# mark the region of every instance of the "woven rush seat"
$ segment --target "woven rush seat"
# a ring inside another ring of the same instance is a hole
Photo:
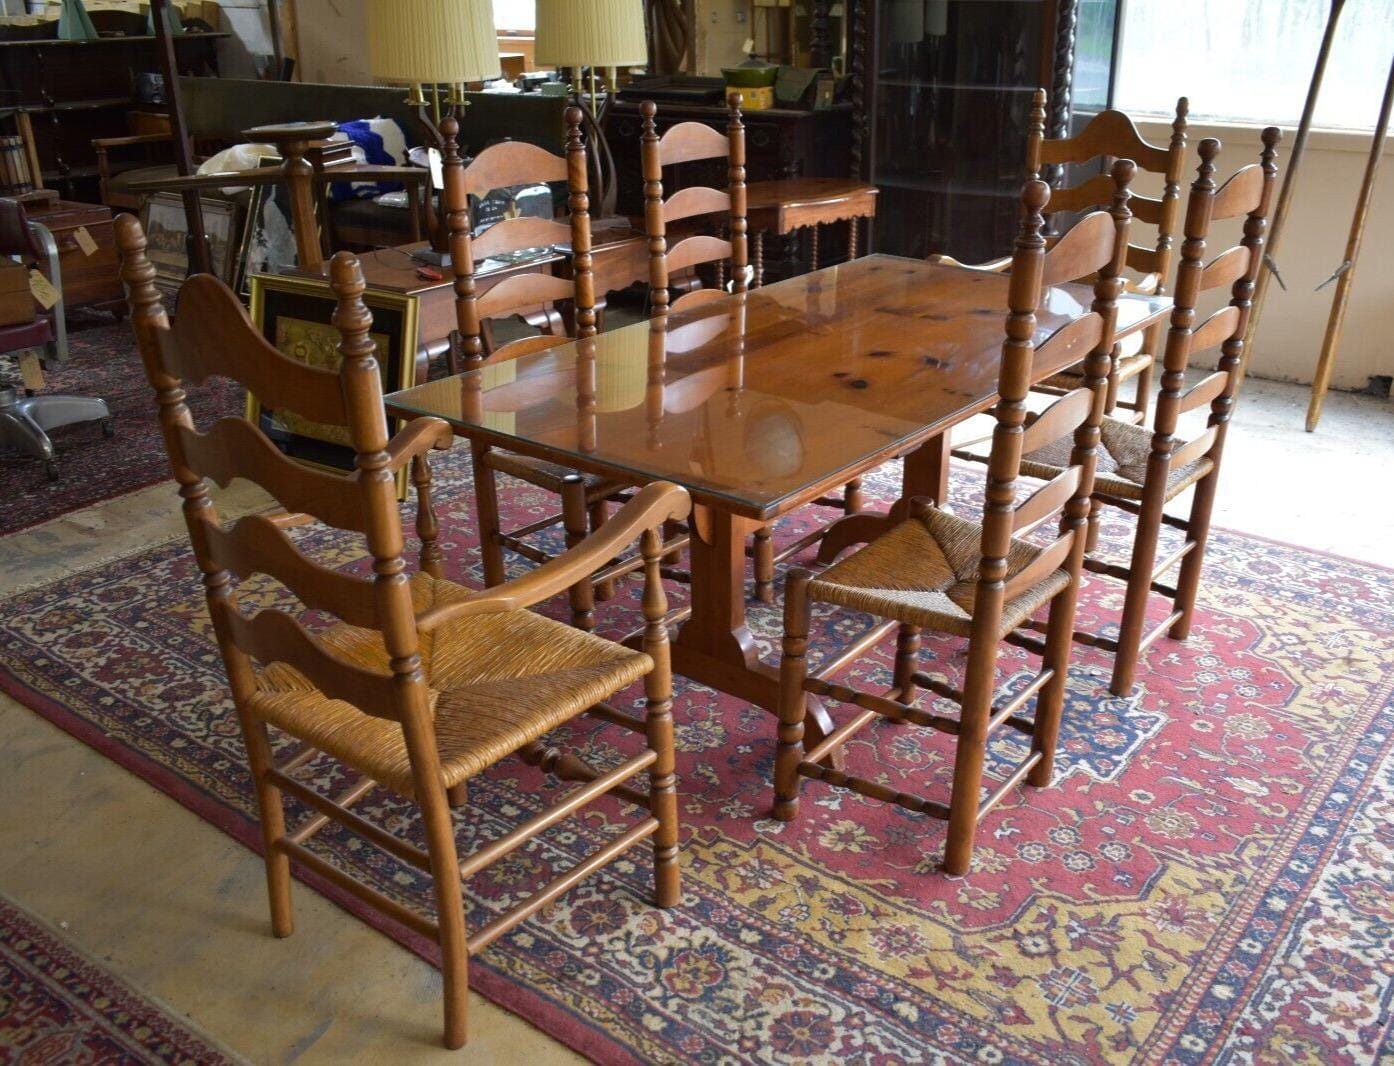
[[[813,599],[966,637],[970,636],[980,557],[982,526],[936,509],[929,511],[924,519],[911,518],[827,570],[809,583],[809,594]],[[1069,584],[1068,572],[1058,569],[1004,604],[999,636],[1006,635]],[[1045,549],[1014,539],[1008,557],[1008,579],[1031,564]]]
[[[1153,434],[1152,429],[1106,417],[1102,423],[1094,488],[1095,493],[1132,500],[1141,500]],[[1057,475],[1068,464],[1073,442],[1072,436],[1058,440],[1023,457],[1020,473],[1034,478],[1049,479]],[[1169,501],[1212,471],[1215,465],[1208,457],[1202,457],[1187,465],[1169,471],[1165,499]]]
[[[450,789],[638,679],[654,666],[649,656],[525,610],[464,617],[421,634],[421,658],[430,693],[444,785]],[[393,720],[368,716],[348,703],[323,696],[297,669],[275,662],[259,672],[259,689],[250,702],[251,713],[405,795],[414,794],[411,768],[401,726]],[[379,632],[340,623],[315,637],[334,653],[357,666],[381,673],[389,672],[388,657]],[[464,599],[472,592],[451,582],[416,573],[412,579],[413,606],[417,613]]]
[[[1116,362],[1116,377],[1119,382],[1130,380],[1154,364],[1151,354],[1138,351],[1128,354],[1120,354]],[[1084,380],[1083,363],[1068,368],[1045,379],[1041,384],[1048,387],[1070,390],[1080,386]],[[1139,343],[1143,340],[1142,335],[1138,334],[1136,338]]]
[[[570,469],[562,465],[545,460],[495,449],[488,454],[488,463],[494,470],[519,478],[546,490],[559,494],[567,477],[578,474],[582,479],[588,493],[602,492],[606,494],[632,488],[629,484],[594,474]]]

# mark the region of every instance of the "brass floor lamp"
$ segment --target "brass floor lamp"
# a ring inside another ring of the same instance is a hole
[[[536,62],[575,71],[574,100],[586,114],[586,137],[591,149],[591,184],[598,209],[595,225],[615,216],[617,197],[617,171],[604,132],[605,112],[618,86],[616,73],[619,69],[648,62],[648,46],[643,0],[589,0],[585,4],[572,0],[536,0]],[[602,95],[595,72],[608,69],[608,89]],[[580,71],[590,69],[586,87],[581,85]]]
[[[465,161],[441,128],[444,116],[458,118],[464,106],[464,85],[501,76],[498,42],[490,0],[417,0],[409,6],[398,0],[370,0],[368,11],[368,33],[371,71],[378,80],[411,86],[408,103],[414,106],[428,143],[441,152],[443,166],[465,166]],[[420,257],[440,265],[449,263],[448,233],[428,191],[425,201],[432,250]]]

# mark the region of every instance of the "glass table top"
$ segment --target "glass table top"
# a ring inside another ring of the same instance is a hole
[[[994,403],[1007,305],[1007,277],[921,261],[874,255],[646,321],[388,396],[388,408],[401,416],[432,415],[448,421],[460,435],[584,470],[643,481],[668,480],[686,487],[696,499],[751,518],[773,518],[815,494],[951,427]],[[1037,317],[1036,344],[1088,311],[1094,295],[1088,285],[1069,284],[1048,289]],[[1171,307],[1166,297],[1125,296],[1120,300],[1119,333],[1131,332],[1160,319]],[[1037,381],[1063,368],[1037,365]]]

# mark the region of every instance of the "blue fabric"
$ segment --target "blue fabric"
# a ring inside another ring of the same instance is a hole
[[[391,119],[377,118],[347,121],[338,124],[338,130],[346,136],[351,143],[362,151],[365,163],[384,166],[400,166],[405,164],[405,156],[397,157],[386,147],[384,131],[391,131],[408,148],[417,144],[412,132],[400,123]],[[404,186],[399,182],[337,182],[330,185],[330,202],[336,204],[354,198],[372,198],[387,192],[400,191]]]

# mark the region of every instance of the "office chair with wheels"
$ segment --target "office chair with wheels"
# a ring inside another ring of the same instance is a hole
[[[60,295],[59,302],[31,322],[0,327],[0,358],[36,350],[45,361],[67,362],[68,351],[58,247],[52,233],[41,224],[29,220],[20,201],[0,197],[0,254],[39,265]],[[43,460],[46,473],[52,481],[58,477],[54,448],[47,431],[63,426],[90,421],[101,421],[104,435],[112,436],[111,410],[103,399],[59,394],[36,396],[5,374],[8,367],[0,363],[0,442]]]

